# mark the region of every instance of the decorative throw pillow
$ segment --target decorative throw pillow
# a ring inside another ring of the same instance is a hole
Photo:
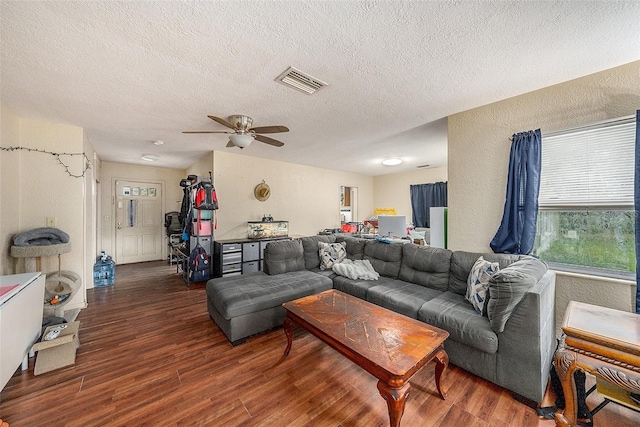
[[[486,314],[486,302],[489,296],[488,291],[490,278],[497,272],[499,271],[499,263],[494,263],[487,261],[482,256],[474,263],[467,280],[467,287],[466,298],[473,306],[478,314]]]
[[[346,257],[346,248],[344,242],[336,243],[330,243],[318,242],[320,262],[320,270],[332,269],[333,265],[342,262]]]
[[[489,283],[489,292],[491,296],[487,305],[487,312],[489,320],[493,330],[497,333],[503,332],[506,324],[514,310],[527,293],[542,277],[547,272],[548,268],[546,264],[538,259],[531,257],[519,260],[504,268],[492,276]]]

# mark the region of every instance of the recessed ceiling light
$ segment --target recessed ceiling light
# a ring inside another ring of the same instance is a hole
[[[141,155],[141,160],[149,162],[153,162],[157,160],[158,158],[157,156],[150,154],[146,154],[142,156]]]
[[[382,162],[383,165],[389,166],[393,166],[398,165],[402,163],[402,160],[398,158],[391,158],[387,159],[384,159]]]
[[[161,140],[157,140],[153,141],[153,144],[157,146],[160,146],[164,144],[165,143]]]

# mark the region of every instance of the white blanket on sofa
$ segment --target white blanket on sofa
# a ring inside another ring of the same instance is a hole
[[[341,262],[333,265],[332,269],[336,274],[347,277],[354,280],[358,279],[369,280],[377,280],[380,274],[376,272],[372,266],[369,260],[355,260],[345,259]]]

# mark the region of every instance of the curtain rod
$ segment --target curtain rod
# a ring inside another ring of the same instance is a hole
[[[626,116],[610,119],[605,120],[584,125],[576,126],[549,132],[541,132],[543,137],[548,137],[557,136],[572,132],[585,131],[595,128],[624,124],[634,121],[636,117],[634,114]]]

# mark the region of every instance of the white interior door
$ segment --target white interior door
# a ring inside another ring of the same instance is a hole
[[[122,264],[158,260],[162,259],[163,230],[162,205],[162,183],[124,181],[118,180],[116,184],[116,223],[116,258],[117,264]]]

